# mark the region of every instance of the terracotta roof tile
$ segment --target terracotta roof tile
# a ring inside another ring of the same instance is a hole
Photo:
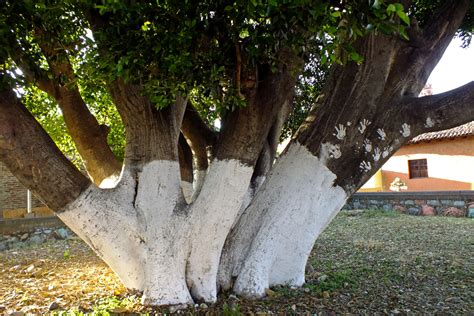
[[[412,139],[409,143],[412,144],[427,141],[446,139],[452,138],[463,137],[467,136],[474,135],[474,121],[453,128],[436,132],[433,132],[422,134]]]

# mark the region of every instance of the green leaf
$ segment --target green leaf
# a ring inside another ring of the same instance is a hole
[[[389,14],[393,13],[397,11],[396,6],[393,4],[389,4],[387,7],[386,12]]]
[[[396,11],[396,12],[398,16],[402,21],[408,25],[410,25],[410,20],[409,18],[404,11]]]
[[[150,30],[151,21],[150,23],[150,21],[146,21],[141,27],[142,31],[146,31],[145,32]]]

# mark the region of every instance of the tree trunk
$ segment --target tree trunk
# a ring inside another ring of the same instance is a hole
[[[474,83],[440,95],[420,98],[416,97],[440,55],[432,50],[446,48],[446,38],[453,35],[467,7],[467,1],[447,1],[453,6],[442,19],[443,31],[437,36],[426,37],[422,47],[381,35],[371,35],[358,41],[356,47],[366,61],[361,65],[334,66],[321,96],[307,119],[277,162],[273,165],[276,143],[288,100],[292,97],[299,61],[289,54],[274,72],[266,65],[259,65],[255,86],[241,92],[249,104],[229,114],[219,137],[192,134],[201,123],[198,117],[186,116],[187,100],[177,95],[174,104],[158,111],[144,95],[141,86],[119,80],[110,83],[111,94],[125,125],[127,144],[124,164],[119,181],[113,189],[98,188],[82,175],[59,151],[30,114],[18,101],[11,89],[0,92],[0,157],[21,181],[36,192],[115,272],[127,287],[144,291],[144,303],[154,305],[187,304],[197,301],[216,302],[218,287],[249,297],[262,297],[270,286],[281,284],[299,286],[303,284],[306,262],[316,239],[352,194],[401,146],[420,133],[448,128],[474,119]],[[181,181],[192,182],[191,159],[194,154],[199,170],[208,172],[199,193],[185,200]],[[215,155],[209,165],[206,150],[196,148],[213,145]],[[182,129],[183,116],[188,125]],[[180,137],[180,128],[186,138]],[[405,62],[406,68],[398,67]]]

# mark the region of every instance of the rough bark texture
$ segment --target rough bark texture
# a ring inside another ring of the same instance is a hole
[[[424,37],[424,46],[416,46],[409,42],[374,34],[360,40],[355,45],[364,58],[363,65],[351,64],[333,67],[322,94],[305,122],[266,180],[263,186],[235,226],[226,243],[220,267],[219,282],[223,289],[233,288],[237,293],[252,297],[261,297],[269,286],[279,284],[300,285],[304,280],[304,268],[306,261],[294,259],[307,256],[316,237],[337,213],[347,197],[357,190],[399,147],[422,132],[444,129],[473,120],[472,99],[474,93],[472,83],[451,92],[438,96],[416,98],[424,85],[429,74],[438,61],[447,45],[446,40],[452,38],[467,9],[467,1],[451,1],[446,5],[444,16],[436,15],[434,23],[440,23],[444,26],[437,36]],[[306,166],[306,172],[299,174],[295,165],[292,173],[282,166],[289,157],[298,160],[297,156],[310,154],[304,161],[314,160],[314,166]],[[315,197],[322,189],[330,197],[331,189],[340,192],[333,197],[334,203],[325,204],[325,197]],[[299,205],[298,212],[292,212],[292,206],[280,207],[288,200],[293,200],[292,204]],[[310,180],[291,182],[297,177],[304,179],[307,172],[312,173],[313,186]],[[310,151],[298,155],[300,145]],[[279,183],[282,177],[286,177],[284,190]],[[317,179],[321,174],[326,175],[320,183]],[[290,190],[285,185],[292,185]]]
[[[300,62],[296,56],[287,52],[283,52],[280,57],[279,69],[274,73],[267,65],[259,67],[255,86],[243,92],[248,103],[246,107],[234,111],[225,119],[216,151],[216,157],[221,160],[228,159],[237,159],[251,166],[254,166],[262,149],[268,134],[276,118],[280,114],[286,103],[293,94],[296,80],[296,76],[300,69]]]
[[[139,166],[155,160],[163,160],[178,161],[178,149],[177,145],[179,136],[180,128],[187,100],[178,96],[175,103],[161,110],[157,110],[143,94],[142,88],[137,85],[126,83],[121,80],[117,80],[110,84],[110,88],[111,94],[124,123],[126,132],[126,141],[125,160],[124,162],[126,166]]]
[[[206,123],[202,120],[197,111],[193,108],[191,104],[189,103],[184,114],[181,130],[188,141],[193,152],[196,163],[196,169],[202,171],[208,169],[208,152],[212,152],[212,147],[216,141],[217,137],[216,133],[208,127]]]
[[[79,172],[65,157],[35,119],[19,101],[11,90],[2,90],[0,94],[0,158],[16,177],[27,187],[40,197],[44,203],[57,212],[62,211],[64,206],[73,201],[90,185],[90,181]]]

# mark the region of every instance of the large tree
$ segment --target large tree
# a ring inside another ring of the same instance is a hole
[[[17,178],[32,190],[114,270],[128,288],[144,291],[145,302],[152,305],[215,301],[219,290],[230,290],[249,297],[261,297],[270,286],[282,284],[297,286],[304,284],[305,264],[316,238],[356,190],[402,145],[421,133],[449,128],[474,119],[474,82],[440,95],[417,97],[454,35],[459,34],[469,43],[472,26],[472,7],[467,0],[429,1],[314,1],[298,0],[276,1],[237,1],[228,5],[223,1],[62,1],[2,0],[0,12],[0,158]],[[57,146],[45,130],[52,131],[63,123],[48,123],[52,113],[61,118],[84,163],[87,174],[76,167]],[[283,154],[274,162],[281,131],[295,130],[295,121],[308,112]],[[120,150],[120,123],[125,130],[125,147]]]

